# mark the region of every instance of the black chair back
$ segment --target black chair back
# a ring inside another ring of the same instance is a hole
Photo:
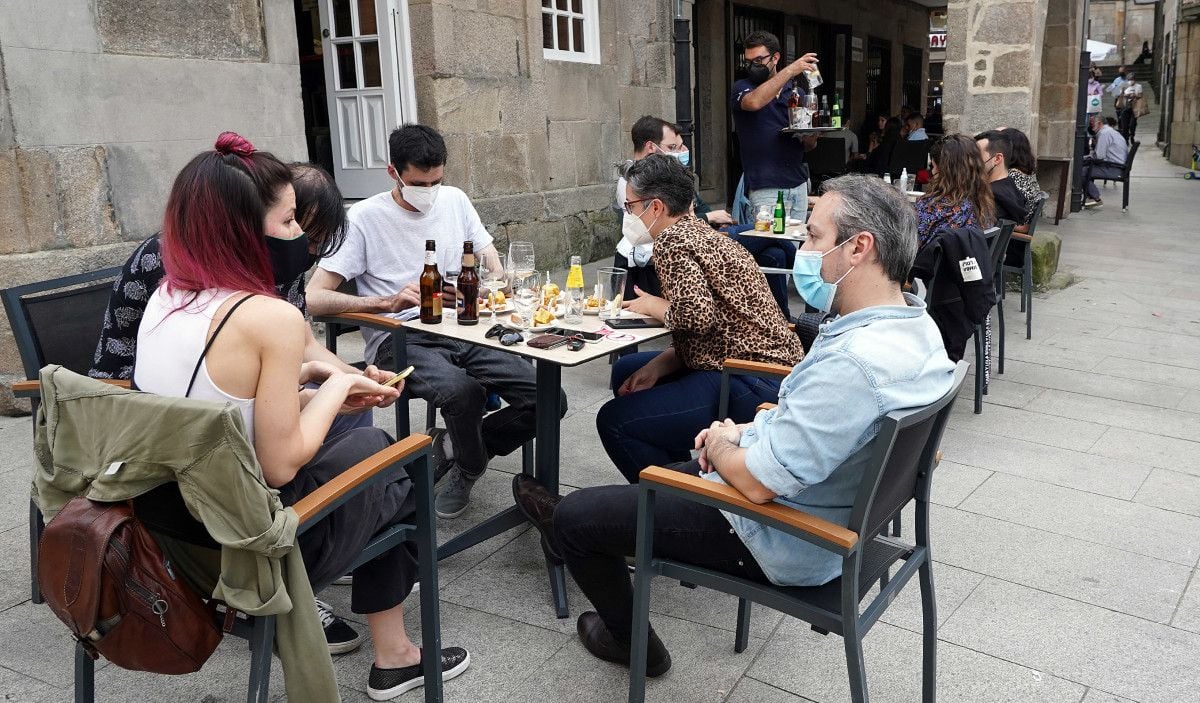
[[[823,137],[817,141],[817,146],[805,155],[805,160],[812,176],[825,176],[845,174],[847,165],[846,148],[846,137]]]
[[[929,151],[929,140],[911,141],[903,140],[897,142],[891,156],[888,169],[892,177],[898,177],[905,168],[910,175],[914,175],[919,171],[927,167]]]
[[[879,435],[861,450],[872,454],[872,459],[858,491],[848,527],[858,532],[861,540],[868,542],[883,531],[885,527],[911,499],[928,500],[929,480],[935,464],[935,456],[953,404],[967,375],[968,364],[959,361],[955,369],[951,388],[940,398],[930,405],[916,409],[895,411],[884,417]]]
[[[114,280],[119,276],[121,268],[114,267],[96,271],[9,288],[1,293],[27,378],[36,379],[41,368],[47,364],[59,364],[77,373],[86,374],[92,366]]]
[[[1135,140],[1132,143],[1127,156],[1122,172],[1122,180],[1128,180],[1130,176],[1133,161],[1140,146],[1140,142]]]
[[[985,232],[985,236],[989,241],[989,249],[992,269],[994,276],[1000,276],[1007,249],[1016,225],[1013,221],[1001,219],[997,228],[990,228]]]

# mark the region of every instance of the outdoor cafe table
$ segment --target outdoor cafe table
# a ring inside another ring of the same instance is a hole
[[[531,360],[535,366],[536,381],[534,477],[554,494],[559,489],[561,370],[604,358],[617,351],[671,334],[666,328],[647,328],[616,331],[630,335],[627,341],[602,340],[597,343],[587,343],[580,351],[572,351],[566,346],[545,350],[532,348],[523,342],[512,346],[502,346],[497,338],[485,338],[485,334],[493,326],[492,317],[481,312],[478,324],[471,326],[459,325],[456,320],[447,320],[437,324],[406,323],[407,330],[434,335],[521,356]],[[441,560],[525,523],[523,515],[513,506],[485,520],[440,546],[437,557]],[[548,558],[547,565],[557,617],[564,618],[568,616],[564,571],[561,564],[551,564]],[[605,326],[606,321],[594,316],[584,315],[582,323],[569,325],[557,320],[555,326],[570,330],[595,332]],[[497,322],[508,319],[511,313],[498,313]],[[622,317],[642,317],[627,312]]]
[[[800,224],[787,226],[784,232],[780,234],[769,231],[761,231],[753,229],[747,230],[739,233],[739,236],[750,236],[768,239],[795,242],[802,242],[806,240],[807,236],[807,227],[802,223]]]

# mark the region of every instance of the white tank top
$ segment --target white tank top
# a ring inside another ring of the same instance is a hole
[[[239,398],[223,391],[213,383],[207,369],[207,359],[201,364],[190,393],[187,392],[188,383],[206,344],[213,317],[222,304],[234,293],[222,290],[201,291],[185,308],[175,310],[193,293],[181,292],[169,295],[165,283],[157,288],[148,301],[138,332],[134,381],[140,390],[166,396],[183,397],[233,403],[242,413],[249,442],[254,443],[254,398]]]

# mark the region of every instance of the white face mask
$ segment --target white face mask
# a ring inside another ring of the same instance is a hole
[[[404,201],[411,205],[423,214],[427,214],[432,208],[434,204],[441,184],[427,187],[405,185],[402,179],[399,180],[400,186],[400,194]]]
[[[656,217],[649,227],[643,221],[639,215],[633,215],[627,212],[623,216],[622,236],[632,247],[638,247],[652,243],[653,239],[650,230],[657,222],[660,217]]]

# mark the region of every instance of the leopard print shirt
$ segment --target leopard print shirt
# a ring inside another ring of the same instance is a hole
[[[802,347],[772,295],[764,275],[746,249],[693,216],[686,216],[655,237],[653,261],[669,306],[664,322],[673,335],[673,343],[680,360],[686,368],[696,370],[720,370],[726,358],[794,365],[804,357]]]

